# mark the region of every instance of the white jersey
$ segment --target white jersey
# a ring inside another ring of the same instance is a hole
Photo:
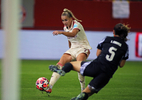
[[[88,41],[83,27],[80,23],[75,20],[74,19],[71,25],[71,27],[69,30],[65,25],[64,27],[64,31],[67,32],[72,32],[74,28],[75,29],[79,29],[79,32],[75,35],[77,36],[71,37],[67,37],[68,39],[71,43],[71,48],[81,48],[92,49]]]

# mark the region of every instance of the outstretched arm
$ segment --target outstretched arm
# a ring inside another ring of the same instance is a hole
[[[58,31],[54,31],[53,34],[54,35],[62,34],[69,37],[73,37],[76,36],[76,35],[79,31],[79,29],[73,29],[73,31],[71,32]]]

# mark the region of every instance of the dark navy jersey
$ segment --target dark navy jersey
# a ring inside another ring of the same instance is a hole
[[[113,74],[117,69],[119,64],[122,59],[124,60],[128,59],[129,54],[128,51],[128,46],[125,42],[125,41],[118,37],[107,37],[99,43],[97,47],[98,49],[102,50],[100,55],[97,58],[97,59],[102,65],[102,67],[101,67],[103,71],[105,71],[111,75],[113,75]]]

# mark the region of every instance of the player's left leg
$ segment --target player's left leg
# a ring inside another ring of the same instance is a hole
[[[78,79],[80,83],[81,89],[82,92],[85,88],[85,76],[82,76],[79,72],[78,74]]]
[[[79,73],[78,74],[78,78],[81,86],[81,90],[82,92],[85,88],[85,76],[83,76]],[[85,61],[86,60],[88,55],[84,53],[82,53],[77,56],[77,61]]]

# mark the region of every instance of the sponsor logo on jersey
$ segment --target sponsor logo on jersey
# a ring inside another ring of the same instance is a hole
[[[77,28],[77,23],[76,25],[75,23],[73,28]]]

